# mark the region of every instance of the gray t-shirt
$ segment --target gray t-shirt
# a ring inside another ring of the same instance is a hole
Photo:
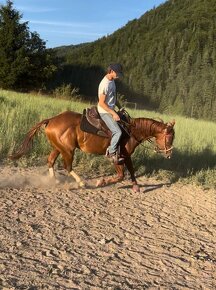
[[[99,85],[98,92],[98,98],[100,98],[100,95],[103,94],[106,96],[105,101],[105,102],[111,110],[115,108],[116,100],[116,86],[114,80],[110,80],[105,76],[101,81]],[[98,103],[98,112],[101,113],[107,113],[106,109],[105,111]]]

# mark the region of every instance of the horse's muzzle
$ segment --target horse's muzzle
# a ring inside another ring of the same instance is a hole
[[[173,150],[173,146],[167,149],[166,148],[164,149],[160,149],[159,147],[155,147],[155,152],[161,154],[167,159],[171,159],[172,152]]]

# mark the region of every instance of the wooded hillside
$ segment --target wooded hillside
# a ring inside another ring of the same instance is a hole
[[[85,45],[64,48],[64,53],[59,47],[58,52],[61,57],[61,66],[57,78],[59,82],[70,82],[75,86],[80,88],[80,92],[96,99],[97,95],[97,87],[107,65],[111,62],[121,62],[124,68],[124,79],[118,86],[119,92],[125,95],[128,101],[134,100],[140,103],[143,107],[156,109],[161,112],[171,112],[197,118],[216,120],[216,48],[215,44],[216,38],[216,0],[170,0],[143,15],[140,19],[135,19],[111,35]]]

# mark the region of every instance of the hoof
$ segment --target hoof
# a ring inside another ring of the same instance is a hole
[[[134,184],[132,188],[134,192],[140,192],[140,188],[139,185],[135,184]]]
[[[105,184],[104,179],[99,179],[101,180],[97,180],[96,185],[96,187],[99,187],[104,185]]]
[[[87,187],[86,186],[85,182],[82,181],[78,183],[79,187],[83,188]]]

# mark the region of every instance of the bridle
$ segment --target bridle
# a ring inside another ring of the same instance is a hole
[[[166,154],[170,152],[174,147],[172,146],[168,148],[167,143],[167,137],[173,134],[168,133],[164,133],[164,148],[162,149],[151,139],[156,137],[152,136],[151,136],[147,138],[140,140],[139,140],[130,132],[126,131],[124,127],[119,124],[124,130],[128,135],[129,137],[133,137],[138,144],[140,144],[144,147],[146,146],[142,143],[145,141],[147,141],[154,146],[154,149],[153,149],[155,153],[164,154]],[[128,125],[128,123],[122,120],[119,122],[121,122],[126,125]],[[128,116],[130,117],[129,114]]]
[[[166,154],[170,152],[174,147],[172,146],[168,148],[167,143],[167,137],[171,135],[172,134],[164,134],[164,149],[162,149],[156,144],[155,143],[152,139],[152,138],[156,138],[152,136],[145,139],[139,140],[138,140],[131,132],[130,137],[133,137],[137,143],[143,145],[141,146],[146,146],[142,143],[145,141],[147,141],[154,146],[154,149],[153,149],[155,153],[164,154]]]
[[[168,148],[167,143],[167,137],[171,135],[172,134],[164,134],[164,149],[159,148],[158,144],[157,146],[156,144],[155,151],[156,153],[165,154],[170,153],[168,152],[172,151],[173,147],[174,146],[172,146]],[[153,142],[152,139],[151,141]]]

